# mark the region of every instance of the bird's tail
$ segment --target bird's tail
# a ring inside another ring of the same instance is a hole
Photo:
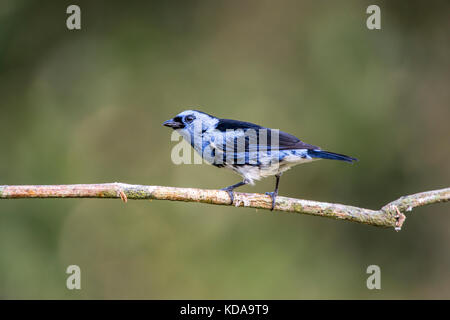
[[[326,159],[336,160],[345,161],[351,163],[355,161],[358,161],[358,159],[348,156],[331,152],[315,149],[317,150],[308,150],[308,155],[313,158]]]

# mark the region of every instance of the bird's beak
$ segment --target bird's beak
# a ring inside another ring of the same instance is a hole
[[[171,119],[166,121],[163,123],[163,126],[169,127],[173,129],[180,129],[184,127],[184,124],[178,121],[173,120],[175,119]]]

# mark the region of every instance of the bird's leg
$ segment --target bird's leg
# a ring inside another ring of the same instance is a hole
[[[243,185],[245,185],[249,183],[249,181],[245,179],[243,181],[227,187],[220,189],[227,192],[230,198],[231,202],[230,204],[233,204],[234,200],[234,196],[233,191],[234,189]]]
[[[267,192],[264,194],[269,195],[270,195],[272,199],[272,204],[271,211],[273,211],[274,210],[276,198],[278,194],[279,180],[280,182],[281,173],[276,175],[275,174],[276,179],[276,183],[275,190],[272,192]]]

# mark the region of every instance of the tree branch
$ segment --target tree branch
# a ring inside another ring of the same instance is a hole
[[[147,199],[196,202],[220,205],[230,205],[230,200],[227,192],[219,190],[211,190],[188,188],[181,188],[161,186],[152,186],[134,185],[119,183],[108,183],[106,184],[51,185],[41,186],[37,185],[23,186],[0,186],[0,199],[35,198],[121,198],[125,203],[129,199]],[[274,210],[312,215],[356,222],[375,226],[390,227],[400,230],[405,219],[404,213],[412,210],[413,208],[435,203],[450,201],[450,188],[430,191],[404,196],[383,206],[380,210],[373,210],[346,205],[313,201],[278,196]],[[271,209],[271,198],[267,195],[251,193],[236,193],[233,205],[260,209]]]

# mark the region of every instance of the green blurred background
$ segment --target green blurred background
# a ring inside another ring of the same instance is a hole
[[[205,165],[174,165],[171,161],[171,131],[160,124],[191,105],[219,117],[245,120],[290,132],[307,142],[361,159],[355,166],[327,160],[294,168],[282,177],[280,195],[323,201],[336,202],[377,209],[402,195],[450,186],[450,120],[450,3],[446,1],[154,1],[0,1],[0,185],[115,182],[217,189],[240,181],[232,172]],[[450,298],[450,205],[442,204],[416,209],[408,217],[402,232],[322,218],[249,209],[163,201],[129,201],[80,199],[76,200],[4,200],[0,202],[0,298],[27,298],[99,299],[112,298],[189,299],[414,298]],[[81,6],[82,30],[69,32],[66,27],[66,7],[72,3]],[[381,6],[382,30],[371,31],[366,28],[366,7],[372,3]],[[71,264],[81,266],[82,290],[66,290],[66,267]],[[366,268],[373,264],[381,266],[381,290],[366,289]],[[262,192],[273,190],[274,179],[267,179],[241,191]]]

